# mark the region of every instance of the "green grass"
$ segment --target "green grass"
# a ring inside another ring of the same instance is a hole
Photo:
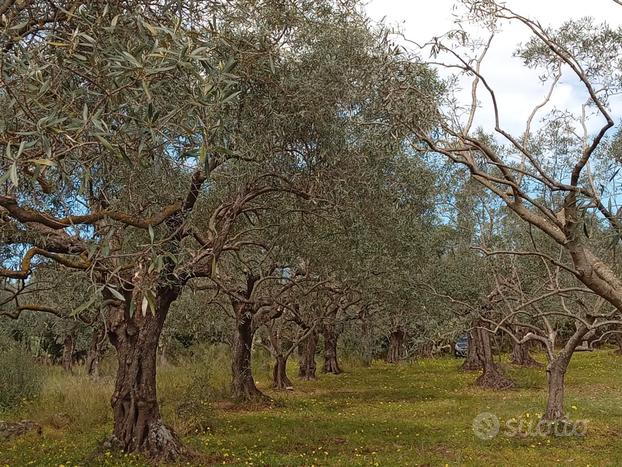
[[[567,438],[545,437],[511,437],[501,434],[489,441],[477,439],[472,430],[472,420],[480,412],[491,412],[498,416],[502,424],[511,419],[533,420],[544,407],[545,375],[542,369],[508,369],[509,373],[518,383],[519,389],[502,392],[493,392],[475,388],[472,384],[477,374],[457,372],[459,361],[449,358],[419,360],[411,364],[389,365],[377,362],[370,368],[349,367],[344,375],[323,375],[315,382],[295,381],[296,390],[292,392],[274,392],[267,389],[268,378],[264,366],[258,371],[259,386],[279,401],[275,407],[247,409],[216,402],[210,410],[207,423],[191,424],[174,409],[184,397],[196,397],[184,389],[197,371],[184,366],[163,369],[159,382],[165,419],[183,433],[185,442],[197,451],[198,456],[190,465],[222,464],[247,465],[566,465],[589,466],[622,465],[622,357],[616,357],[609,351],[576,354],[567,377],[566,404],[571,419],[589,419],[586,437]],[[84,376],[66,378],[53,371],[42,397],[5,418],[31,417],[44,423],[43,438],[26,437],[0,444],[0,465],[72,466],[77,465],[146,465],[141,457],[96,451],[98,443],[110,430],[110,416],[101,404],[108,402],[110,382],[91,387]],[[65,408],[75,420],[71,425],[54,423],[52,411]],[[92,415],[76,416],[82,409],[94,411]]]

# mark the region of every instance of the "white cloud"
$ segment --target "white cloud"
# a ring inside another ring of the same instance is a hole
[[[374,18],[379,19],[386,17],[388,24],[403,24],[407,36],[415,40],[423,41],[440,34],[453,26],[455,0],[436,0],[432,3],[428,0],[370,0],[367,5],[367,11]],[[622,8],[611,0],[593,0],[589,2],[580,0],[510,0],[505,2],[507,6],[513,9],[518,13],[537,19],[544,25],[558,25],[571,18],[590,16],[599,21],[607,22],[613,25],[622,25]],[[514,30],[512,34],[520,35]],[[521,40],[518,36],[516,42]]]
[[[505,25],[502,31],[495,39],[482,68],[483,73],[495,90],[502,112],[501,123],[513,132],[521,132],[524,128],[525,122],[533,107],[541,102],[547,91],[538,78],[538,72],[525,68],[519,59],[511,57],[519,43],[526,41],[529,37],[528,31],[521,24]],[[366,7],[368,12],[375,20],[385,18],[386,23],[398,26],[408,39],[423,43],[455,27],[455,0],[437,0],[433,2],[420,0],[371,0]],[[567,20],[590,16],[601,22],[606,22],[614,26],[622,26],[622,8],[612,0],[593,0],[589,2],[578,0],[509,0],[505,3],[518,13],[537,19],[544,25],[557,26]],[[549,109],[554,106],[578,113],[587,96],[584,91],[571,76],[563,76],[561,85],[553,95]],[[477,123],[490,130],[493,121],[487,97],[480,91],[480,99],[484,107],[478,117]],[[622,99],[616,99],[613,115],[618,119],[622,118]],[[595,121],[590,124],[591,129],[595,129],[599,122]],[[464,97],[468,100],[469,90],[464,89]]]

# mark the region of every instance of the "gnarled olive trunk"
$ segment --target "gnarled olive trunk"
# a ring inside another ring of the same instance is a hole
[[[478,357],[482,364],[483,372],[476,380],[475,384],[479,386],[494,389],[506,389],[514,387],[514,382],[508,378],[504,376],[497,364],[494,361],[490,340],[489,332],[480,325],[474,329],[476,345],[475,346]]]
[[[530,349],[533,341],[528,341],[522,344],[512,340],[512,351],[510,357],[511,362],[516,365],[524,367],[538,367],[543,366],[530,355]],[[515,334],[518,339],[522,339],[526,333],[516,329]]]
[[[467,371],[472,371],[481,370],[483,366],[478,354],[477,350],[478,342],[478,334],[473,330],[468,333],[467,352],[467,356],[461,367],[462,370]]]
[[[548,396],[546,409],[542,420],[550,422],[562,421],[565,417],[563,406],[564,400],[564,384],[565,375],[571,359],[579,343],[589,332],[589,327],[582,322],[577,327],[576,331],[569,339],[563,349],[556,357],[550,356],[548,364],[546,368],[548,389]],[[593,322],[595,317],[587,317]]]
[[[293,389],[293,386],[287,375],[287,358],[281,354],[277,354],[275,357],[275,362],[273,370],[273,379],[272,384],[273,388],[278,389],[286,389],[290,390]]]
[[[183,451],[180,441],[170,428],[164,425],[161,419],[156,391],[156,356],[160,334],[171,303],[176,297],[176,292],[167,289],[156,292],[155,310],[144,309],[141,305],[142,300],[138,293],[132,300],[137,305],[132,317],[128,299],[124,305],[112,309],[108,331],[110,341],[117,351],[118,365],[114,392],[111,401],[114,417],[113,441],[127,452],[141,452],[153,459],[172,461],[178,458]]]
[[[401,328],[399,328],[391,332],[389,339],[389,346],[386,361],[389,363],[398,363],[403,357],[403,343],[405,334]]]
[[[65,338],[63,342],[62,366],[65,371],[69,373],[73,373],[73,357],[75,346],[75,338],[73,334],[68,334]]]
[[[373,359],[373,340],[371,326],[367,317],[363,316],[361,326],[362,335],[361,338],[362,353],[361,357],[362,363],[364,367],[370,367],[372,363]]]
[[[564,381],[570,358],[562,354],[547,364],[547,373],[548,395],[547,404],[543,420],[550,421],[559,421],[564,419],[564,410],[563,406],[564,400]]]
[[[105,329],[103,325],[98,325],[93,329],[89,348],[87,354],[85,365],[87,375],[92,378],[95,379],[99,378],[100,374],[99,370],[99,366],[106,343]]]
[[[343,371],[340,368],[337,357],[337,334],[333,323],[324,326],[323,332],[324,340],[324,360],[323,371],[327,373],[339,374]]]
[[[232,394],[235,399],[248,401],[249,400],[266,398],[266,396],[256,387],[252,372],[251,355],[254,332],[252,321],[252,314],[248,312],[246,303],[236,302],[232,302],[236,318],[235,329],[233,343],[232,370]]]
[[[308,380],[312,380],[316,379],[316,368],[315,355],[319,338],[317,331],[313,331],[302,341],[300,348],[301,348],[299,366],[299,376],[303,379]]]
[[[510,359],[513,364],[524,367],[540,367],[543,365],[537,361],[531,356],[529,351],[530,347],[530,343],[529,342],[521,344],[513,342],[512,353],[511,351]]]

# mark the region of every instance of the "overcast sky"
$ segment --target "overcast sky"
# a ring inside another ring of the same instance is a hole
[[[523,130],[526,119],[534,105],[541,101],[546,93],[546,88],[538,81],[538,73],[524,68],[520,60],[512,57],[512,52],[520,42],[524,41],[529,37],[524,27],[517,25],[510,27],[504,27],[503,32],[496,37],[482,70],[494,87],[501,107],[506,110],[501,117],[502,124],[516,133]],[[397,25],[409,39],[422,43],[455,27],[452,7],[455,0],[369,0],[367,7],[368,13],[375,19],[384,19],[389,25]],[[544,25],[558,25],[568,19],[591,16],[600,21],[617,26],[622,25],[622,7],[611,0],[507,0],[506,4],[516,12],[537,19]],[[577,112],[587,95],[571,80],[565,77],[560,86],[553,96],[552,104],[558,108],[571,109]],[[617,120],[622,119],[622,99],[617,99],[612,106],[612,111]],[[480,111],[478,122],[487,128],[491,124],[490,113]],[[592,122],[590,128],[595,128],[598,122]],[[483,100],[484,95],[480,93],[483,104],[488,104]]]

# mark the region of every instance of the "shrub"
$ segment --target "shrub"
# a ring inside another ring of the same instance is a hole
[[[86,375],[81,367],[76,368],[76,373],[72,375],[66,373],[58,365],[45,370],[45,383],[40,395],[35,402],[26,406],[22,412],[23,416],[38,421],[43,424],[55,428],[68,428],[74,432],[87,432],[96,427],[101,427],[109,423],[112,418],[110,406],[110,400],[113,390],[113,382],[111,378],[103,377],[95,381]]]
[[[226,346],[206,345],[192,347],[191,356],[179,362],[179,366],[170,365],[162,368],[158,375],[158,383],[160,398],[160,404],[166,420],[172,424],[176,431],[181,434],[187,434],[195,432],[203,432],[209,430],[213,423],[212,403],[228,396],[230,383],[230,355]]]
[[[40,393],[43,377],[41,370],[36,364],[30,354],[26,351],[20,348],[5,346],[0,346],[0,409],[5,410],[14,407],[27,400],[32,399]]]

